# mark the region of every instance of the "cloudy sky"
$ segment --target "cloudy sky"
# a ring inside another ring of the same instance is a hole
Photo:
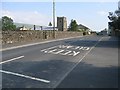
[[[100,31],[104,29],[105,28],[107,28],[107,24],[109,20],[107,17],[108,16],[108,12],[117,10],[118,6],[117,5],[118,0],[117,0],[113,2],[110,0],[105,0],[107,1],[101,0],[101,2],[96,2],[93,0],[91,2],[86,0],[80,2],[73,0],[67,0],[68,1],[64,2],[66,0],[61,1],[54,0],[56,1],[55,10],[56,8],[56,17],[59,16],[63,16],[67,17],[68,24],[68,26],[72,18],[76,20],[78,24],[82,24],[87,26],[91,29],[95,31]],[[30,24],[40,25],[44,26],[48,26],[48,23],[51,22],[52,22],[52,0],[47,0],[46,2],[41,0],[41,2],[36,0],[32,1],[32,0],[6,0],[2,1],[2,14],[0,17],[7,15],[7,16],[11,17],[14,21],[14,22]]]

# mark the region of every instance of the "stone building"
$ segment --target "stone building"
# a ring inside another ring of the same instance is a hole
[[[67,31],[67,21],[66,17],[57,17],[57,25],[58,31]]]

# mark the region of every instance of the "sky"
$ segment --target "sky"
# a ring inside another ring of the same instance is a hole
[[[68,0],[65,2],[64,2],[65,0],[59,1],[55,0],[55,11],[56,19],[58,18],[56,17],[61,17],[63,16],[67,18],[67,25],[69,26],[71,19],[72,19],[76,20],[78,24],[82,24],[90,28],[91,30],[96,31],[100,31],[106,28],[107,28],[109,19],[108,18],[108,12],[113,12],[118,9],[118,0],[113,2],[108,0],[106,2],[102,0],[102,2],[98,2],[93,0],[94,1],[89,2],[86,0],[84,2],[80,1],[79,2],[75,0]],[[33,24],[43,26],[48,26],[49,22],[52,22],[52,9],[53,5],[52,0],[48,1],[48,0],[46,2],[41,0],[42,1],[38,1],[34,0],[35,1],[27,0],[28,1],[23,0],[19,1],[20,0],[14,1],[16,0],[5,0],[1,3],[2,5],[2,7],[0,7],[1,9],[2,15],[0,15],[0,17],[4,16],[8,16],[12,18],[14,22],[20,23]]]

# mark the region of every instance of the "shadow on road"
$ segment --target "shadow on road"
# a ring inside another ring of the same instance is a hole
[[[50,61],[45,60],[41,61],[37,60],[29,61],[17,61],[10,63],[4,64],[2,68],[4,70],[5,70],[22,74],[39,78],[46,79],[51,81],[52,82],[48,84],[37,81],[32,80],[16,76],[13,75],[3,74],[2,79],[2,83],[4,88],[53,88],[61,79],[67,72],[71,70],[71,68],[77,63],[62,60],[57,60],[57,59],[55,60],[48,60]],[[118,68],[114,66],[106,67],[98,67],[91,65],[93,64],[88,64],[84,62],[81,62],[72,71],[68,75],[60,84],[57,88],[114,88],[118,87]]]
[[[95,47],[111,48],[118,48],[119,44],[120,46],[119,39],[118,37],[112,37],[110,38],[108,39],[110,40],[104,40],[100,41],[100,44]],[[70,45],[81,46],[91,47],[95,45],[95,43],[99,42],[96,40],[97,41],[93,40],[78,40],[72,41],[74,40],[70,40],[63,42]]]
[[[65,79],[61,82],[57,88],[118,88],[118,82],[120,79],[118,77],[118,67],[113,66],[107,67],[96,67],[91,64],[87,64],[83,62],[81,62]],[[120,68],[119,69],[120,71]]]
[[[33,61],[35,60],[31,61],[22,61],[18,62],[16,61],[11,63],[5,64],[2,66],[2,69],[8,71],[18,73],[25,75],[26,75],[39,78],[44,79],[50,80],[51,82],[52,83],[48,84],[41,82],[28,79],[19,77],[17,76],[5,74],[3,74],[2,81],[3,87],[16,88],[16,87],[19,88],[50,88],[54,86],[67,71],[71,68],[72,68],[73,64],[75,64],[75,63],[63,61],[64,60],[48,60],[50,61],[44,60],[41,61],[37,60]]]

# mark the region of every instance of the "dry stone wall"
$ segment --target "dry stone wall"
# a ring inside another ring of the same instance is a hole
[[[74,32],[60,31],[54,31],[56,32],[52,31],[32,31],[28,30],[30,31],[2,31],[2,33],[0,34],[2,34],[1,38],[2,40],[2,44],[18,43],[19,41],[19,43],[22,42],[27,42],[37,40],[54,39],[71,37],[82,36],[82,32]],[[54,38],[54,34],[55,34],[55,38]]]

